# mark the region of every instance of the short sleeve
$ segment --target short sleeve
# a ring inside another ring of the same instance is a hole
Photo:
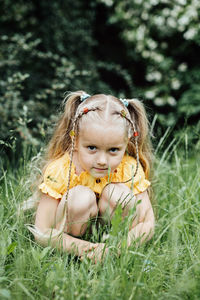
[[[138,172],[137,170],[136,176],[133,179],[133,181],[129,181],[126,185],[131,189],[133,184],[133,190],[134,194],[138,194],[143,192],[150,186],[150,182],[145,178],[145,174],[142,166],[139,162]],[[134,158],[130,157],[131,158],[127,160],[124,165],[124,176],[123,180],[125,181],[131,178],[133,175],[135,171],[136,167],[136,161]]]
[[[68,161],[66,162],[63,157],[60,158],[50,163],[47,167],[44,173],[43,179],[43,183],[39,185],[39,189],[44,193],[49,195],[54,198],[59,199],[61,199],[63,195],[66,191],[67,187],[68,165]]]

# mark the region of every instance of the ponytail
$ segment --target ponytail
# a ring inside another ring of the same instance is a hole
[[[47,159],[48,161],[56,159],[62,156],[65,152],[70,150],[71,142],[70,134],[69,134],[72,129],[73,124],[72,124],[78,107],[81,102],[81,96],[86,93],[83,91],[76,91],[78,92],[71,93],[69,94],[65,97],[63,102],[64,106],[64,111],[58,123],[55,131],[49,143],[49,146],[47,152]]]
[[[145,109],[141,101],[140,101],[136,99],[132,99],[128,100],[128,108],[131,118],[132,121],[135,125],[136,129],[139,133],[138,140],[138,145],[139,159],[143,167],[146,177],[147,178],[149,178],[150,166],[151,166],[152,158],[152,148],[149,135],[149,126],[147,118]],[[134,141],[134,137],[133,137],[129,140],[128,145],[128,153],[132,156],[136,157],[136,151]]]

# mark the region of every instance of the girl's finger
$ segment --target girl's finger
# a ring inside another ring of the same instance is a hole
[[[83,252],[87,252],[92,250],[96,248],[97,246],[97,244],[90,244],[88,247],[88,245],[82,249]]]

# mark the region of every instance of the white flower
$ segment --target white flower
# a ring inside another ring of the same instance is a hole
[[[176,28],[177,24],[176,20],[174,18],[170,17],[168,18],[167,19],[167,25],[171,27],[172,28]]]
[[[198,9],[200,6],[199,0],[193,0],[192,3],[192,5],[196,6]]]
[[[170,15],[170,9],[166,8],[164,8],[162,12],[165,17],[166,15],[166,17]]]
[[[176,101],[174,97],[170,96],[167,98],[167,100],[168,104],[172,106],[175,106],[176,105]]]
[[[163,26],[165,22],[165,18],[162,16],[156,16],[155,18],[154,16],[154,21],[155,25],[159,26]]]
[[[183,35],[186,40],[188,40],[193,39],[196,34],[196,29],[194,28],[190,28],[189,30],[184,33],[184,35]]]
[[[160,81],[162,77],[162,74],[161,73],[157,71],[158,72],[154,72],[154,78],[156,81]]]
[[[162,98],[158,97],[154,100],[155,105],[159,106],[163,106],[165,103],[165,102]]]
[[[182,17],[178,19],[179,26],[180,25],[185,26],[189,24],[190,20],[188,16],[187,15],[183,15]]]
[[[182,14],[182,10],[183,10],[181,6],[176,5],[176,7],[175,5],[171,11],[171,16],[175,18],[176,19],[178,19],[180,17],[178,16]]]
[[[179,80],[175,78],[175,79],[172,80],[171,84],[172,88],[176,90],[180,88],[181,84]]]
[[[178,4],[182,5],[186,5],[187,3],[187,1],[185,0],[177,0]]]
[[[150,0],[150,4],[152,5],[156,5],[160,2],[157,0]]]
[[[160,72],[156,71],[149,73],[146,75],[146,79],[149,81],[154,81],[154,80],[158,82],[159,81],[161,80],[162,76],[162,74]]]
[[[150,90],[145,93],[145,97],[149,99],[153,99],[155,96],[155,91],[151,90]]]
[[[143,40],[145,35],[146,27],[143,25],[139,26],[139,27],[136,34],[138,40]]]
[[[185,72],[187,69],[187,64],[185,63],[183,63],[178,66],[178,71],[183,72]]]
[[[101,2],[108,6],[112,6],[113,4],[113,0],[101,0]]]
[[[145,58],[149,58],[150,56],[150,52],[146,50],[142,51],[142,56]]]
[[[134,32],[130,30],[126,30],[125,32],[124,30],[124,35],[127,40],[131,42],[135,41],[135,36]]]
[[[151,82],[152,80],[153,82],[153,77],[151,73],[148,73],[146,76],[146,80]]]
[[[149,17],[147,13],[146,12],[142,12],[141,18],[146,21],[146,19],[147,21]]]
[[[161,63],[164,59],[163,55],[159,54],[160,53],[153,52],[151,56],[151,57],[155,62],[160,63]]]
[[[157,43],[153,40],[152,39],[148,39],[147,42],[148,45],[151,50],[153,50],[157,47]]]
[[[190,19],[193,19],[198,18],[198,11],[197,10],[198,8],[192,6],[191,5],[187,11],[187,14]]]

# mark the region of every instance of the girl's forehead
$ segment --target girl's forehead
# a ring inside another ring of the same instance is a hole
[[[90,112],[82,117],[79,124],[81,129],[82,128],[91,126],[95,126],[103,128],[113,127],[117,127],[124,130],[127,126],[126,120],[119,115],[116,114],[107,116],[101,115],[101,113],[94,111],[95,112]]]
[[[119,122],[119,123],[115,121],[114,123],[108,121],[98,120],[95,122],[88,119],[83,121],[79,129],[79,137],[83,139],[88,141],[92,140],[97,141],[104,143],[115,143],[120,142],[122,143],[127,141],[127,131],[125,126],[123,122]]]
[[[80,130],[97,129],[100,131],[102,131],[105,133],[108,129],[117,131],[122,132],[124,133],[126,130],[126,124],[122,118],[117,119],[113,120],[106,120],[99,118],[94,119],[86,118],[87,119],[83,119],[80,124]]]

